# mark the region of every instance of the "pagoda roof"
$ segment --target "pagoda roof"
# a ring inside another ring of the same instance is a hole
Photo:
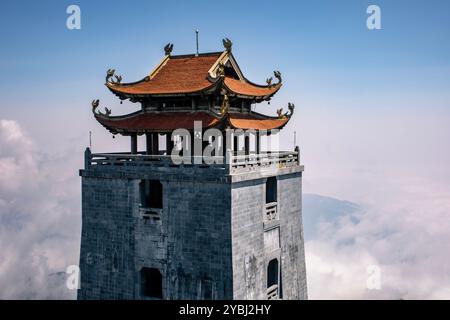
[[[134,134],[132,133],[142,134],[150,132],[172,132],[173,130],[181,128],[189,130],[194,129],[194,121],[201,121],[203,129],[214,127],[223,128],[265,130],[280,129],[286,125],[291,116],[271,117],[254,112],[246,113],[228,113],[222,116],[210,111],[180,112],[162,112],[156,113],[141,111],[122,116],[106,116],[95,112],[95,119],[112,133],[115,134],[119,133],[125,135]]]
[[[223,52],[216,52],[200,54],[182,55],[173,55],[167,54],[152,72],[146,77],[139,81],[131,83],[121,83],[120,80],[115,82],[109,80],[112,76],[107,79],[106,86],[114,93],[122,99],[130,98],[135,100],[142,97],[155,96],[172,96],[194,94],[204,94],[210,92],[217,92],[218,89],[225,89],[229,95],[239,96],[245,98],[259,100],[267,100],[281,88],[281,77],[277,84],[258,85],[246,79],[243,75],[238,65],[231,52],[227,50]],[[220,73],[219,69],[225,66],[229,69],[231,74],[226,72]]]
[[[204,54],[197,56],[193,55],[173,56],[167,56],[160,64],[151,75],[137,82],[124,84],[107,82],[106,86],[115,93],[133,95],[177,94],[193,93],[202,91],[214,85],[207,77],[208,72],[221,54],[221,52],[217,53]]]

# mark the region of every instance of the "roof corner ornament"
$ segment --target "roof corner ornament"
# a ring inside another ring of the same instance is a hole
[[[271,77],[269,78],[267,78],[266,81],[268,87],[272,87],[273,86],[272,82],[273,78]]]
[[[98,109],[99,103],[99,99],[94,99],[91,103],[92,109],[92,113],[93,111],[94,115],[101,115],[99,116],[109,117],[111,113],[111,110],[106,107],[105,108],[105,113],[99,112],[101,111],[96,112],[97,107]]]
[[[277,109],[277,114],[279,119],[282,119],[291,118],[294,112],[295,106],[293,103],[288,103],[288,109],[289,111],[283,114],[283,108]]]
[[[223,44],[223,45],[228,53],[231,53],[232,49],[232,42],[229,38],[225,38],[222,40]]]
[[[109,69],[107,70],[106,79],[106,83],[120,84],[122,80],[122,76],[118,75],[115,74],[115,69]]]
[[[229,99],[227,94],[224,94],[223,96],[223,100],[221,106],[220,113],[222,116],[228,113],[230,105],[229,103]]]
[[[276,79],[277,77],[278,83],[276,84],[280,84],[282,81],[281,72],[279,71],[274,71],[273,73],[275,77]]]
[[[164,51],[166,56],[170,56],[172,52],[173,48],[173,43],[169,43],[164,47]]]

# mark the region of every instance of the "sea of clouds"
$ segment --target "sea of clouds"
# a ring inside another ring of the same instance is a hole
[[[450,193],[446,185],[414,178],[393,178],[379,174],[354,174],[359,178],[345,182],[360,191],[367,187],[368,196],[339,200],[329,196],[334,194],[329,188],[326,196],[304,194],[304,215],[306,258],[309,298],[314,299],[441,299],[450,298],[450,266],[448,260],[450,249]],[[77,293],[65,286],[67,266],[78,263],[81,225],[80,179],[77,172],[82,162],[71,149],[55,154],[46,154],[16,121],[0,119],[0,299],[74,299]],[[367,286],[370,266],[377,266],[380,271],[381,284],[379,290],[370,290]],[[319,180],[318,184],[327,183]]]
[[[56,155],[50,156],[40,151],[33,141],[15,121],[0,119],[0,299],[18,298],[23,299],[68,299],[76,297],[76,292],[67,289],[65,285],[65,273],[67,265],[78,264],[80,229],[80,205],[79,178],[73,168],[72,157]]]

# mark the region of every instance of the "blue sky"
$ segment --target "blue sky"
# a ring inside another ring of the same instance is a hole
[[[51,118],[56,130],[60,127],[54,122],[60,119],[71,124],[65,131],[87,131],[84,125],[89,116],[89,101],[96,97],[111,106],[116,114],[130,111],[135,107],[119,107],[115,98],[102,86],[105,70],[112,66],[128,81],[140,80],[161,59],[163,46],[170,41],[174,43],[176,55],[195,51],[194,28],[200,29],[200,52],[222,50],[221,39],[228,36],[234,43],[234,53],[247,76],[253,81],[263,83],[275,68],[281,70],[286,84],[274,102],[284,105],[288,101],[293,101],[306,112],[315,110],[333,113],[369,114],[382,112],[407,114],[426,107],[428,111],[448,114],[450,72],[450,9],[449,1],[377,1],[382,13],[382,30],[370,31],[366,28],[367,8],[371,1],[247,1],[229,1],[225,4],[208,1],[167,2],[145,1],[119,2],[95,1],[13,1],[0,3],[0,39],[3,47],[0,52],[1,116],[19,120],[32,130],[38,130],[35,122]],[[82,15],[82,30],[71,30],[65,28],[67,6],[74,3],[80,6]],[[39,130],[38,138],[45,140],[49,132]],[[270,112],[275,112],[276,106],[266,108]],[[91,120],[89,127],[96,128]]]
[[[233,52],[245,74],[252,81],[263,84],[275,69],[282,72],[284,86],[269,104],[258,105],[258,111],[274,115],[277,108],[293,101],[297,107],[293,118],[283,131],[282,147],[290,148],[296,130],[305,169],[303,192],[349,201],[359,208],[357,225],[345,217],[347,202],[326,201],[326,206],[308,206],[343,213],[331,221],[322,221],[316,238],[306,243],[309,289],[313,298],[399,298],[450,298],[450,266],[441,253],[450,251],[449,244],[450,169],[450,1],[415,1],[398,0],[294,1],[57,1],[50,1],[1,1],[0,6],[0,244],[0,252],[8,252],[9,265],[0,264],[0,287],[7,287],[12,296],[24,297],[19,284],[22,271],[28,268],[21,256],[38,254],[49,262],[40,265],[42,274],[63,270],[67,264],[76,263],[79,245],[80,198],[77,171],[82,165],[84,149],[88,143],[88,132],[92,131],[95,151],[118,151],[130,148],[127,139],[113,139],[92,117],[90,102],[96,97],[116,115],[136,110],[138,106],[128,103],[121,104],[103,85],[107,68],[115,68],[125,83],[141,79],[161,60],[165,43],[174,42],[174,54],[194,53],[195,47],[195,28],[200,29],[200,52],[223,50],[221,38],[228,37],[233,41]],[[379,295],[366,293],[364,286],[366,263],[381,265],[389,282]],[[381,7],[381,30],[368,31],[366,9],[370,3]],[[72,3],[81,7],[81,30],[68,30],[66,9]],[[4,221],[16,221],[17,214],[25,224],[16,228],[30,231],[15,234]],[[48,197],[38,197],[39,190],[46,190]],[[54,242],[48,234],[59,235]]]

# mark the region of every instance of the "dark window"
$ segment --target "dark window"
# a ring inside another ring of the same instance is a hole
[[[266,186],[266,203],[278,202],[277,201],[277,181],[276,177],[271,177],[267,179]]]
[[[155,298],[162,299],[162,276],[159,270],[154,268],[141,268],[141,274],[142,294],[145,296]]]
[[[163,205],[162,199],[163,195],[161,182],[157,180],[141,180],[140,184],[141,206],[145,208],[155,208],[162,209]]]
[[[274,259],[269,262],[267,270],[267,288],[269,288],[274,285],[278,285],[278,275],[279,271],[278,260],[276,259]]]

